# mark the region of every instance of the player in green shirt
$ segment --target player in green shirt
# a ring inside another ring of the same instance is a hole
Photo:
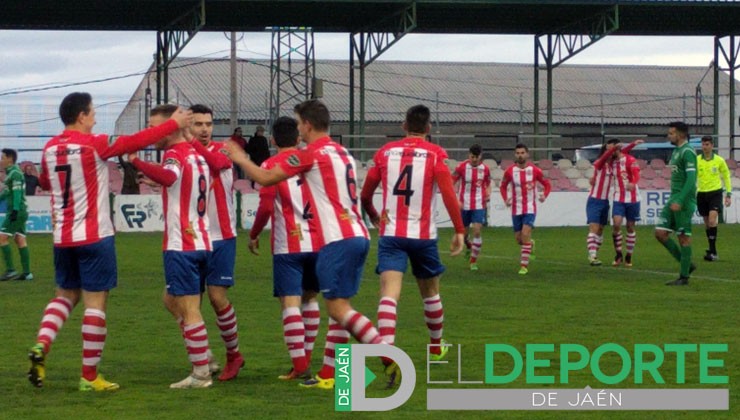
[[[691,242],[691,220],[696,207],[697,155],[688,143],[688,126],[682,122],[670,122],[667,137],[675,147],[668,166],[671,171],[671,194],[668,202],[661,212],[658,224],[655,231],[655,236],[668,250],[675,259],[680,262],[680,275],[678,279],[666,283],[666,285],[688,285],[690,273],[694,271],[696,267],[691,261],[692,257]],[[680,246],[669,236],[671,232],[676,232]]]
[[[698,182],[697,200],[698,212],[704,219],[709,247],[706,251],[704,259],[709,262],[718,260],[716,248],[717,229],[719,216],[723,208],[723,195],[724,197],[724,207],[730,207],[732,188],[729,168],[723,158],[713,152],[713,137],[704,135],[701,142],[702,152],[697,158]]]
[[[32,280],[33,276],[30,271],[30,259],[26,239],[26,223],[28,216],[25,194],[25,178],[20,168],[16,165],[17,153],[14,149],[2,149],[0,160],[0,167],[6,172],[5,187],[0,196],[0,201],[5,201],[7,205],[6,216],[0,228],[0,247],[6,267],[6,273],[0,277],[0,282],[12,279],[21,280]],[[9,237],[14,237],[21,259],[23,273],[19,274],[14,268],[9,241]]]

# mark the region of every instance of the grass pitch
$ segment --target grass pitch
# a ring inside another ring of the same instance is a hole
[[[611,388],[647,387],[730,388],[730,412],[545,412],[509,411],[487,412],[426,412],[426,388],[444,385],[426,385],[425,346],[428,338],[415,280],[407,273],[399,309],[397,344],[409,354],[417,367],[417,388],[408,403],[389,413],[354,413],[359,418],[415,418],[448,416],[506,418],[739,418],[740,393],[735,379],[740,368],[739,339],[740,260],[734,242],[740,235],[739,225],[720,225],[718,245],[720,260],[709,264],[701,260],[706,243],[703,227],[695,227],[694,259],[698,266],[689,287],[667,287],[662,284],[677,277],[678,265],[655,240],[650,227],[640,228],[633,269],[609,267],[612,251],[608,228],[600,256],[606,266],[589,267],[585,255],[585,228],[539,228],[535,231],[536,257],[527,276],[517,275],[519,250],[508,228],[485,229],[479,272],[469,272],[465,257],[450,258],[445,251],[451,231],[442,229],[440,246],[447,269],[442,281],[446,341],[454,345],[447,366],[433,367],[431,380],[484,380],[484,344],[507,343],[523,351],[526,343],[579,343],[592,350],[603,343],[615,342],[630,350],[634,343],[727,343],[728,353],[713,356],[724,358],[725,366],[710,373],[730,376],[730,385],[700,386],[697,355],[686,356],[686,385],[676,385],[676,358],[669,355],[660,371],[668,384],[659,386],[650,380],[635,386],[632,377]],[[272,274],[268,232],[261,237],[262,255],[255,257],[247,252],[245,233],[238,239],[237,286],[229,292],[239,320],[240,347],[248,362],[237,380],[204,390],[169,390],[168,385],[188,375],[189,365],[179,330],[160,302],[163,288],[161,234],[119,234],[116,239],[120,285],[111,293],[107,317],[109,334],[99,371],[122,386],[118,392],[89,394],[77,391],[81,363],[80,308],[76,308],[57,338],[47,359],[47,380],[43,389],[34,389],[26,379],[28,347],[33,344],[41,315],[54,290],[51,235],[29,235],[35,281],[0,283],[0,344],[0,418],[94,418],[315,418],[335,416],[333,392],[305,388],[276,379],[291,365],[282,337],[279,303],[272,296]],[[354,306],[375,321],[379,282],[374,272],[377,242],[373,240],[360,294],[354,300]],[[223,364],[224,351],[210,306],[203,305],[212,350]],[[588,371],[571,374],[571,383],[550,385],[554,388],[609,388],[597,383]],[[320,367],[326,322],[324,318],[313,357],[314,370]],[[620,367],[617,358],[602,358],[602,370],[613,375]],[[381,369],[377,368],[379,380],[369,386],[370,396],[383,396]],[[544,387],[524,384],[524,374],[507,388]],[[551,374],[557,375],[558,355],[553,353]],[[455,383],[448,387],[472,387]]]

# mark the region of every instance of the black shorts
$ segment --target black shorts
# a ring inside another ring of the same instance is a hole
[[[699,214],[704,217],[708,216],[710,211],[714,211],[721,213],[723,205],[722,206],[723,194],[723,190],[718,190],[706,192],[701,192],[697,193],[697,206]]]

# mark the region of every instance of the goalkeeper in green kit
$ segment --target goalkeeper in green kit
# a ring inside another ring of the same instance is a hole
[[[32,280],[33,276],[30,271],[30,259],[26,239],[26,223],[28,216],[25,194],[25,177],[16,163],[17,159],[17,152],[12,149],[2,149],[0,160],[0,167],[6,172],[5,187],[0,196],[0,201],[6,201],[6,216],[0,228],[0,249],[6,268],[5,273],[0,277],[0,281],[5,281],[13,279],[20,280]],[[14,268],[10,243],[11,236],[15,239],[20,255],[23,272],[19,274]]]
[[[691,234],[692,217],[696,209],[697,157],[695,152],[690,146],[688,140],[688,126],[682,122],[671,122],[669,128],[667,136],[671,143],[676,146],[672,153],[668,167],[672,170],[670,183],[671,193],[669,200],[661,211],[659,221],[655,231],[655,236],[680,264],[680,275],[678,279],[667,282],[666,285],[673,286],[681,286],[688,285],[690,273],[697,267],[692,263]],[[671,232],[675,232],[678,239],[678,244],[669,236]]]

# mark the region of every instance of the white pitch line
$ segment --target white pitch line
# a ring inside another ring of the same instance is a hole
[[[626,267],[621,270],[632,272],[651,274],[664,275],[669,277],[677,274],[674,272],[666,272],[662,271],[641,269],[632,267],[633,268],[626,268]],[[707,276],[693,275],[690,278],[728,283],[740,283],[740,280]],[[535,263],[536,264],[544,263],[546,264],[566,266],[574,266],[574,264],[565,262],[543,260],[543,259],[538,258]],[[519,258],[484,255],[478,258],[498,259],[505,260],[519,260]],[[602,266],[602,268],[609,268],[609,266]],[[444,253],[449,254],[449,251]],[[584,265],[588,265],[585,262]]]

